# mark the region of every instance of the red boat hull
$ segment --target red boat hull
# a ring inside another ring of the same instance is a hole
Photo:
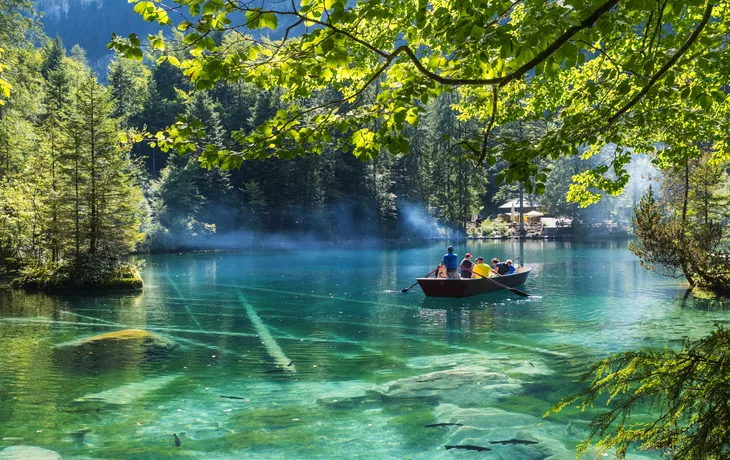
[[[463,279],[421,278],[416,279],[427,297],[441,297],[460,298],[504,290],[490,280],[493,280],[500,284],[510,287],[515,287],[524,284],[531,270],[530,268],[520,268],[517,273],[488,279],[479,278]]]

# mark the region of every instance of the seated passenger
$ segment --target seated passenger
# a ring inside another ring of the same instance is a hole
[[[460,265],[461,269],[461,278],[472,278],[472,271],[474,264],[471,260],[472,256],[470,253],[466,253],[465,257],[462,261]]]
[[[502,265],[499,260],[498,258],[493,258],[491,262],[493,266],[490,276],[501,276],[500,269]]]
[[[511,275],[515,273],[516,272],[516,268],[513,265],[513,264],[512,260],[508,260],[504,263],[506,264],[508,268],[508,272],[507,274]]]
[[[445,266],[443,262],[444,261],[442,261],[439,266],[437,272],[437,277],[440,278],[447,278],[447,275]]]
[[[476,260],[476,264],[473,269],[474,274],[473,277],[476,278],[489,277],[491,273],[491,267],[484,263],[484,258],[478,257]]]

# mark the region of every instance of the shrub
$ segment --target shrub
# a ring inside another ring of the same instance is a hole
[[[508,224],[501,218],[499,217],[493,220],[485,219],[482,223],[480,229],[482,235],[486,237],[500,237],[508,235]]]

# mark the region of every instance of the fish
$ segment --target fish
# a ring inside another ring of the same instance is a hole
[[[516,445],[525,445],[538,444],[538,442],[534,441],[526,440],[512,439],[508,439],[510,440],[498,441],[493,441],[489,443],[492,444],[496,444],[509,445],[507,444]]]
[[[246,399],[242,397],[232,396],[221,395],[220,397],[222,398],[229,399],[240,400],[244,400]]]
[[[463,424],[455,423],[436,423],[434,424],[425,425],[423,426],[428,428],[431,427],[435,427],[454,426],[463,426]]]
[[[459,449],[477,451],[481,452],[484,451],[491,451],[492,449],[485,447],[470,445],[464,445],[452,446],[446,445],[444,446],[447,450],[454,449]]]
[[[532,366],[534,369],[534,364],[530,362],[527,363],[531,365],[529,366]]]
[[[181,446],[181,441],[178,436],[177,436],[175,432],[173,435],[175,444],[178,448],[179,447]]]
[[[288,365],[287,366],[287,367],[291,367],[294,363],[294,361],[290,361]]]
[[[263,372],[266,374],[276,373],[280,373],[287,372],[284,369],[274,369]]]

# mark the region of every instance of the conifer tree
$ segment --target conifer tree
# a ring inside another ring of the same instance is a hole
[[[111,117],[114,107],[108,92],[97,80],[93,73],[89,73],[82,82],[79,89],[78,109],[84,131],[81,138],[81,150],[88,168],[88,182],[85,195],[88,208],[88,252],[92,255],[101,250],[113,254],[124,252],[134,247],[142,238],[139,229],[142,198],[141,191],[135,182],[136,176],[133,165],[129,157],[129,149],[119,144],[118,121]]]

